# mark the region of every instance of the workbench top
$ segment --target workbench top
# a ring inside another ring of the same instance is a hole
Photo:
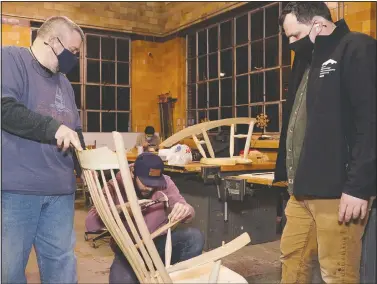
[[[242,171],[252,171],[271,170],[275,169],[275,162],[265,162],[263,163],[243,164],[231,165],[227,165],[221,166],[221,172]],[[201,162],[193,162],[183,166],[175,166],[165,164],[165,171],[169,172],[192,173],[197,172],[201,172],[202,167],[211,166],[199,163]],[[126,152],[127,160],[131,163],[135,161],[137,157],[137,151],[130,150],[132,151]]]
[[[245,179],[247,183],[254,184],[266,185],[278,187],[287,187],[287,182],[279,182],[273,183],[274,175],[274,173],[255,173],[251,174],[244,174],[236,176],[231,176],[228,178]]]

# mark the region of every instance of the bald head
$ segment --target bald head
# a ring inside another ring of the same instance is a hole
[[[67,33],[71,33],[75,32],[78,33],[81,38],[82,42],[84,39],[84,34],[81,28],[71,20],[67,17],[63,16],[53,16],[55,17],[51,17],[45,21],[39,29],[37,34],[37,38],[39,37],[45,40],[47,40],[51,37],[62,37],[66,36]]]
[[[38,61],[43,65],[54,73],[62,70],[59,66],[58,57],[65,49],[74,55],[79,52],[84,38],[84,34],[81,28],[67,17],[63,16],[55,16],[46,20],[38,30],[36,39],[33,43],[32,50]],[[61,58],[60,67],[67,61],[66,57]]]

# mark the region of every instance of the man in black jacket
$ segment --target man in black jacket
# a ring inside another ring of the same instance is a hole
[[[310,283],[312,256],[318,253],[323,280],[328,283],[357,283],[359,279],[361,241],[368,216],[368,201],[376,195],[375,148],[376,122],[375,112],[376,108],[376,40],[366,35],[350,31],[344,20],[333,24],[329,10],[324,2],[290,2],[284,9],[279,19],[295,55],[281,134],[275,173],[275,181],[288,181],[288,191],[291,196],[286,208],[287,223],[281,241],[282,283]]]

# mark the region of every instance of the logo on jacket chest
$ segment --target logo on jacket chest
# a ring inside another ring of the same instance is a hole
[[[337,63],[338,62],[332,59],[330,59],[321,64],[322,65],[320,71],[320,73],[319,78],[323,78],[326,75],[330,74],[330,72],[336,71],[335,66]]]

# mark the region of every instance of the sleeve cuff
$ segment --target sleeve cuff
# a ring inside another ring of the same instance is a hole
[[[51,140],[55,139],[55,135],[58,129],[61,125],[62,123],[54,119],[52,119],[47,125],[45,133],[46,140]]]

